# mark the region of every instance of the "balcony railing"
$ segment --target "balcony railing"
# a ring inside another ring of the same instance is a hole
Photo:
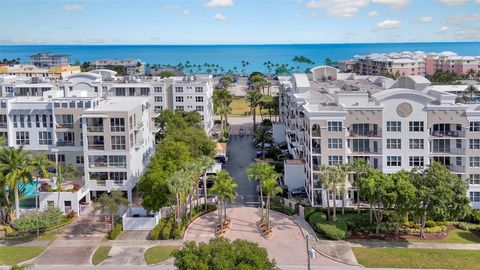
[[[463,131],[433,131],[433,130],[430,132],[430,136],[437,137],[465,137],[465,132]]]
[[[136,148],[140,148],[144,143],[144,139],[141,139],[135,142],[135,146]]]
[[[144,125],[143,122],[138,122],[135,126],[135,130],[139,130],[143,128]]]
[[[58,141],[57,144],[57,146],[74,146],[74,141]]]
[[[321,137],[321,131],[319,130],[312,130],[312,137]]]
[[[321,147],[312,147],[312,153],[315,154],[321,154]]]
[[[57,123],[56,126],[58,128],[73,128],[74,126],[74,124],[72,123]]]
[[[88,126],[87,129],[88,132],[103,132],[104,130],[103,126]]]
[[[357,131],[351,130],[349,132],[350,137],[381,137],[381,132],[378,130],[361,131]]]
[[[104,144],[89,144],[88,147],[89,150],[104,150],[105,147]]]
[[[430,152],[432,154],[440,154],[453,155],[464,155],[465,153],[465,149],[457,148],[432,148]]]
[[[6,128],[7,127],[7,123],[3,122],[0,123],[0,128]]]

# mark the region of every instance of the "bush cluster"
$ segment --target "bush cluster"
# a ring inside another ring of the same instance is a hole
[[[273,210],[284,214],[290,216],[294,214],[294,210],[289,207],[288,207],[282,203],[282,199],[278,197],[275,197],[271,199],[271,203],[270,207],[272,211]]]
[[[121,233],[123,229],[123,227],[121,223],[117,223],[111,231],[109,232],[108,237],[109,240],[114,240],[118,238],[118,237]]]
[[[44,211],[37,213],[31,213],[24,215],[18,219],[13,221],[12,226],[18,233],[22,234],[34,232],[38,229],[41,231],[46,231],[58,227],[58,225],[68,223],[66,220],[67,218],[58,208],[50,207]]]
[[[5,233],[7,236],[10,235],[14,234],[14,230],[9,226],[5,225],[6,226],[1,226],[0,224],[0,231],[5,231]]]
[[[463,230],[474,231],[480,232],[480,224],[476,224],[464,222],[460,222],[456,224],[457,227]]]
[[[165,240],[170,239],[171,231],[174,221],[174,216],[172,215],[167,221],[165,225],[162,230],[160,235],[162,240]]]
[[[338,220],[338,218],[336,222],[331,221],[327,221],[323,223],[317,223],[316,226],[317,232],[322,235],[330,239],[335,240],[341,240],[347,238],[350,234],[347,228],[347,226],[343,220]]]

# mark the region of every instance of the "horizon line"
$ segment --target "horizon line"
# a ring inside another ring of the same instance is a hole
[[[130,43],[102,43],[76,44],[72,43],[67,44],[57,43],[30,43],[8,44],[0,44],[0,46],[260,46],[283,45],[338,45],[371,44],[421,44],[444,43],[480,43],[480,39],[479,41],[421,41],[417,42],[413,41],[403,42],[354,42],[332,43],[239,43],[237,44],[233,43],[219,44],[206,44],[202,43],[198,44],[152,44]]]

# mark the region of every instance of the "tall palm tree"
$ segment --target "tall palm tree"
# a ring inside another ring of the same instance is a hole
[[[198,164],[201,169],[201,175],[203,184],[204,194],[204,201],[205,211],[207,211],[207,197],[208,199],[207,179],[206,174],[208,170],[212,168],[215,164],[215,160],[210,157],[206,156],[201,156],[201,157],[197,159]]]
[[[268,169],[267,168],[268,164],[267,164],[263,162],[255,162],[257,163],[252,163],[246,170],[249,180],[258,183],[260,194],[260,200],[259,204],[261,209],[261,214],[262,220],[264,216],[263,195],[263,182]]]
[[[247,96],[246,94],[246,99],[250,106],[252,112],[253,120],[253,126],[254,132],[256,129],[256,110],[262,101],[262,93],[257,89],[255,90],[248,91]]]
[[[321,182],[322,186],[326,193],[327,216],[328,219],[330,219],[330,204],[329,206],[330,201],[329,197],[330,193],[330,190],[329,190],[332,183],[331,178],[331,168],[326,165],[321,165],[319,172],[320,171]]]
[[[111,229],[113,229],[115,224],[115,217],[116,213],[121,209],[119,208],[128,207],[129,203],[127,199],[125,198],[124,197],[122,192],[120,191],[114,191],[109,194],[110,193],[103,193],[99,198],[97,202],[98,203],[95,207],[95,211],[102,211],[107,212],[110,214],[111,224]]]
[[[237,184],[234,182],[232,177],[225,171],[220,171],[215,177],[215,183],[211,189],[211,193],[217,195],[219,198],[219,217],[220,227],[223,231],[224,220],[225,222],[227,218],[227,210],[226,206],[227,202],[233,202],[234,199],[235,201]],[[221,207],[223,204],[223,221],[222,218]]]
[[[255,139],[256,143],[261,143],[262,149],[262,159],[265,160],[265,143],[270,143],[274,140],[273,139],[270,133],[269,134],[265,128],[261,128],[257,130],[255,134]]]
[[[333,173],[335,184],[335,190],[342,195],[342,214],[346,213],[345,212],[346,183],[348,178],[348,165],[346,164],[337,164],[334,168],[334,175]],[[335,212],[335,207],[334,210]]]
[[[358,158],[360,159],[355,159],[353,163],[350,164],[350,170],[354,173],[354,177],[348,179],[351,181],[351,185],[355,187],[357,195],[357,213],[360,213],[360,189],[361,187],[360,182],[360,178],[364,177],[368,174],[370,166],[369,166],[365,160],[366,159],[362,159]]]
[[[24,185],[33,180],[32,177],[31,172],[33,168],[31,161],[30,153],[23,149],[23,145],[17,148],[13,147],[5,147],[0,153],[0,162],[4,177],[4,182],[9,188],[14,190],[15,212],[15,218],[19,218],[20,214],[19,209],[19,188],[18,186],[20,182]]]
[[[48,172],[47,168],[54,165],[54,163],[48,159],[46,153],[42,152],[36,155],[35,155],[32,161],[32,164],[35,169],[36,173],[36,180],[35,185],[36,183],[35,204],[35,210],[37,214],[38,212],[38,199],[39,201],[38,194],[38,186],[39,178],[41,177],[45,178],[49,176],[49,172]],[[39,229],[37,225],[37,238],[39,234]]]
[[[468,93],[469,99],[469,101],[472,102],[473,100],[473,95],[478,96],[478,95],[480,91],[476,88],[477,87],[473,85],[469,85],[466,89],[465,91],[467,95]]]
[[[225,125],[228,125],[228,115],[231,111],[231,107],[230,106],[233,100],[233,96],[228,89],[228,86],[224,86],[223,88],[218,88],[214,90],[213,100],[214,106],[216,113],[220,114],[222,135],[223,135]]]
[[[177,224],[179,223],[181,214],[182,196],[189,188],[188,172],[182,169],[183,170],[176,171],[171,177],[166,180],[167,184],[170,191],[175,194],[176,205],[175,206],[175,221]]]
[[[65,180],[70,179],[74,184],[77,180],[78,169],[72,165],[68,165],[64,166],[59,164],[57,167],[57,175],[56,188],[57,192],[62,190],[61,186],[64,181]]]
[[[263,183],[263,189],[265,193],[267,198],[266,207],[266,228],[269,229],[270,227],[270,204],[271,198],[282,192],[282,189],[278,186],[277,185],[277,180],[279,176],[280,178],[280,174],[276,172],[275,172],[272,167],[272,170],[268,170],[264,180]]]

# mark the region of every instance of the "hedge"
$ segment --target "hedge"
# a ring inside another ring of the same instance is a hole
[[[49,207],[44,211],[37,213],[32,213],[26,214],[19,218],[13,221],[12,226],[18,233],[23,234],[36,232],[37,228],[42,231],[50,230],[66,224],[72,219],[67,217],[57,208]]]
[[[457,227],[463,230],[473,231],[477,231],[480,232],[480,224],[476,224],[463,222],[460,222],[456,224]]]
[[[308,220],[309,224],[313,227],[315,228],[316,224],[318,223],[322,223],[326,221],[326,215],[324,213],[318,212],[314,212],[316,213],[311,214]]]
[[[150,235],[150,239],[153,240],[158,240],[159,238],[160,233],[164,227],[168,220],[167,218],[162,218],[156,226],[151,230]]]
[[[164,227],[163,228],[161,232],[161,239],[164,240],[170,239],[171,231],[174,221],[174,216],[172,215],[168,220]]]
[[[347,238],[350,234],[347,229],[347,225],[341,220],[337,220],[336,222],[330,221],[329,221],[322,223],[317,223],[316,226],[318,233],[330,239],[335,240],[339,240]]]
[[[109,240],[114,240],[118,238],[118,237],[121,233],[123,229],[123,227],[121,223],[119,223],[115,225],[113,229],[109,232],[108,237]]]
[[[284,214],[290,216],[294,214],[294,210],[289,207],[288,207],[282,203],[282,199],[278,197],[275,197],[271,199],[271,202],[270,209]]]

